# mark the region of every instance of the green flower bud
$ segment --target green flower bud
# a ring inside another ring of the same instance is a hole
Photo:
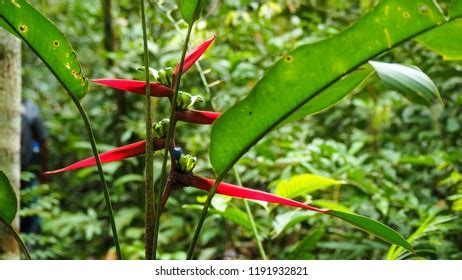
[[[157,81],[159,76],[159,74],[157,70],[153,68],[149,67],[149,72],[152,77]],[[145,71],[145,67],[143,66],[141,66],[136,69],[139,71],[143,71],[143,72]]]
[[[198,101],[204,102],[204,99],[200,96],[197,95],[193,96],[186,92],[180,91],[178,92],[177,101],[177,109],[180,110],[186,110],[190,108]]]
[[[173,73],[173,69],[169,67],[167,68],[165,68],[158,71],[158,74],[157,81],[163,85],[170,87],[171,87],[172,83]]]
[[[188,154],[181,154],[181,155],[178,161],[178,166],[181,172],[186,173],[191,173],[195,167],[197,162],[197,158],[192,156]]]
[[[169,124],[169,119],[164,119],[160,121],[155,123],[153,126],[153,132],[155,137],[157,138],[161,138],[166,136]]]

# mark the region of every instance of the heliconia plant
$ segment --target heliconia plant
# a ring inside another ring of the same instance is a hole
[[[400,246],[414,254],[412,245],[395,230],[373,219],[349,212],[315,207],[284,196],[223,182],[226,175],[246,152],[268,133],[281,124],[320,112],[334,105],[375,74],[388,86],[404,95],[411,101],[428,106],[442,101],[439,91],[431,79],[418,68],[414,66],[374,61],[377,56],[409,40],[414,39],[442,55],[449,53],[451,58],[461,57],[462,48],[457,48],[450,42],[435,43],[434,37],[441,37],[441,33],[446,34],[448,27],[462,36],[461,22],[462,12],[462,0],[454,0],[448,18],[443,15],[440,8],[434,1],[428,0],[411,1],[383,0],[367,15],[345,31],[329,39],[299,47],[281,58],[255,86],[247,97],[223,113],[191,109],[201,98],[179,90],[182,75],[194,65],[215,40],[215,36],[200,44],[188,54],[187,50],[193,24],[199,17],[207,0],[181,1],[181,14],[189,26],[182,51],[182,58],[175,68],[155,69],[149,67],[147,49],[144,4],[141,0],[145,62],[142,68],[145,74],[145,81],[121,79],[94,79],[93,83],[146,96],[147,139],[98,154],[94,144],[93,156],[46,174],[54,174],[97,165],[101,175],[101,164],[146,154],[146,199],[151,205],[146,204],[146,259],[155,258],[160,214],[174,188],[191,186],[208,192],[188,253],[188,259],[193,259],[195,247],[212,199],[215,193],[246,200],[257,200],[315,212],[338,218],[391,244]],[[177,120],[202,125],[212,125],[210,153],[211,164],[216,174],[216,179],[205,178],[193,173],[197,158],[184,152],[175,145],[174,131]],[[52,56],[47,53],[33,28],[28,29],[31,34],[25,34],[12,14],[20,18],[25,18],[25,14],[9,2],[2,1],[0,5],[0,15],[21,38],[31,45],[50,68],[67,89],[73,100],[82,98],[86,79],[80,74],[74,78],[80,83],[80,87],[74,80],[69,81],[69,72],[62,69],[62,56]],[[150,120],[150,97],[170,99],[170,118],[153,124]],[[160,183],[154,192],[152,178],[152,151],[164,149]],[[25,1],[16,1],[28,8],[24,12],[33,12],[34,17],[43,21],[42,16]],[[168,157],[171,161],[170,172],[165,171]],[[259,244],[257,228],[253,226],[255,240]],[[106,195],[108,207],[112,211],[108,195]],[[116,233],[112,215],[112,230]],[[15,12],[6,15],[6,10]],[[51,37],[45,36],[43,42]],[[119,247],[117,238],[114,243]],[[122,257],[119,249],[118,258]],[[253,219],[249,210],[249,218]]]

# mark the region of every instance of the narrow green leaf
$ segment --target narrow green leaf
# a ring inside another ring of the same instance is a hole
[[[88,90],[88,81],[81,72],[80,64],[77,59],[75,52],[65,35],[47,18],[34,8],[25,0],[18,0],[12,1],[0,0],[0,15],[16,34],[24,40],[41,59],[66,89],[71,96],[80,100],[84,97]]]
[[[277,215],[272,224],[274,229],[272,235],[272,239],[276,238],[286,231],[292,228],[298,224],[311,218],[316,214],[310,211],[301,211],[298,209],[292,211],[286,212],[282,214]]]
[[[437,26],[445,22],[445,18],[432,0],[409,1],[386,0],[380,2],[374,10],[345,31],[329,39],[312,44],[299,47],[281,59],[254,87],[248,97],[231,108],[216,120],[212,128],[210,155],[210,159],[216,173],[221,176],[227,172],[238,159],[264,136],[298,110],[306,103],[311,101],[337,82],[344,76],[350,73],[377,55],[397,45]]]
[[[15,191],[10,181],[4,172],[0,169],[0,218],[7,223],[10,224],[12,223],[17,213],[18,203]]]
[[[343,212],[334,210],[330,210],[327,214],[334,216],[343,220],[362,230],[383,240],[391,244],[398,245],[412,252],[413,252],[413,248],[399,233],[387,226],[379,222],[367,217],[350,213]]]
[[[328,178],[321,176],[310,174],[303,174],[301,175],[294,176],[287,180],[283,180],[279,181],[276,187],[275,193],[280,196],[288,198],[292,198],[305,195],[320,189],[335,185],[340,185],[345,182]]]
[[[434,102],[436,100],[442,101],[440,94],[436,86],[430,78],[418,68],[414,66],[409,66],[393,63],[386,63],[374,61],[368,62],[373,66],[379,76],[389,87],[406,96],[410,101],[427,106],[431,106]]]
[[[207,0],[181,0],[181,14],[184,20],[189,24],[191,24],[198,19],[202,10],[205,6],[207,2]]]
[[[320,208],[327,209],[335,210],[337,211],[349,213],[353,213],[353,211],[347,207],[336,202],[328,200],[319,199],[311,201],[311,204]]]

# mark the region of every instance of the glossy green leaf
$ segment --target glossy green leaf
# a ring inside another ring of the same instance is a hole
[[[337,211],[349,213],[353,213],[353,211],[347,207],[336,202],[328,200],[319,199],[311,201],[311,204],[320,208],[325,209],[335,210]]]
[[[189,24],[191,24],[199,18],[200,13],[204,7],[207,2],[207,0],[181,0],[181,5],[180,3],[181,10],[181,14],[184,20]]]
[[[389,227],[379,222],[367,217],[350,213],[340,212],[342,211],[330,210],[327,214],[334,216],[343,220],[360,229],[385,241],[391,244],[398,245],[412,252],[413,250],[412,246],[397,232]]]
[[[24,40],[41,59],[62,84],[71,96],[80,100],[84,97],[88,90],[88,80],[82,75],[80,64],[77,59],[75,52],[64,34],[47,18],[34,8],[25,0],[18,0],[12,1],[0,0],[0,15],[16,34]]]
[[[7,223],[11,224],[16,216],[18,205],[16,194],[12,185],[10,181],[4,172],[0,169],[0,218]]]
[[[453,0],[451,6],[450,14],[450,18],[462,17],[462,0]]]
[[[291,52],[274,65],[272,69],[259,81],[247,97],[224,113],[213,125],[212,130],[210,153],[210,159],[216,173],[222,176],[227,172],[238,159],[264,136],[313,99],[372,58],[404,41],[408,40],[445,22],[445,18],[432,0],[409,1],[386,0],[380,2],[373,11],[364,17],[345,31],[329,39],[300,47]]]
[[[320,189],[322,189],[330,186],[343,184],[344,182],[328,178],[321,176],[310,174],[303,174],[294,176],[287,180],[283,180],[279,181],[276,187],[275,193],[280,196],[288,198],[292,198],[305,195]]]
[[[440,94],[436,86],[430,78],[418,68],[414,66],[409,66],[393,63],[386,63],[374,61],[368,62],[373,66],[379,76],[389,87],[406,96],[411,101],[420,104],[430,106],[437,100],[442,102]]]

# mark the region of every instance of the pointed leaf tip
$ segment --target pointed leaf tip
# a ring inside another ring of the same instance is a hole
[[[146,83],[145,81],[134,80],[118,79],[96,79],[91,81],[94,83],[113,88],[124,91],[128,91],[142,95],[146,95],[145,87]],[[154,97],[170,97],[173,91],[169,88],[158,83],[151,83],[151,95]]]
[[[387,226],[377,221],[367,217],[351,213],[341,212],[342,211],[328,210],[327,214],[341,219],[362,230],[383,240],[391,244],[399,245],[413,253],[413,248],[398,232]]]
[[[191,68],[204,53],[206,51],[216,38],[216,34],[209,39],[209,40],[205,41],[200,44],[194,49],[189,53],[186,55],[183,68],[182,73],[183,74]],[[176,69],[175,67],[174,75],[177,76],[179,71],[180,65],[181,64],[177,64]]]
[[[437,87],[429,77],[417,67],[393,63],[388,63],[373,61],[369,61],[379,76],[387,85],[405,96],[411,101],[423,105],[430,106],[437,100],[443,103]]]

